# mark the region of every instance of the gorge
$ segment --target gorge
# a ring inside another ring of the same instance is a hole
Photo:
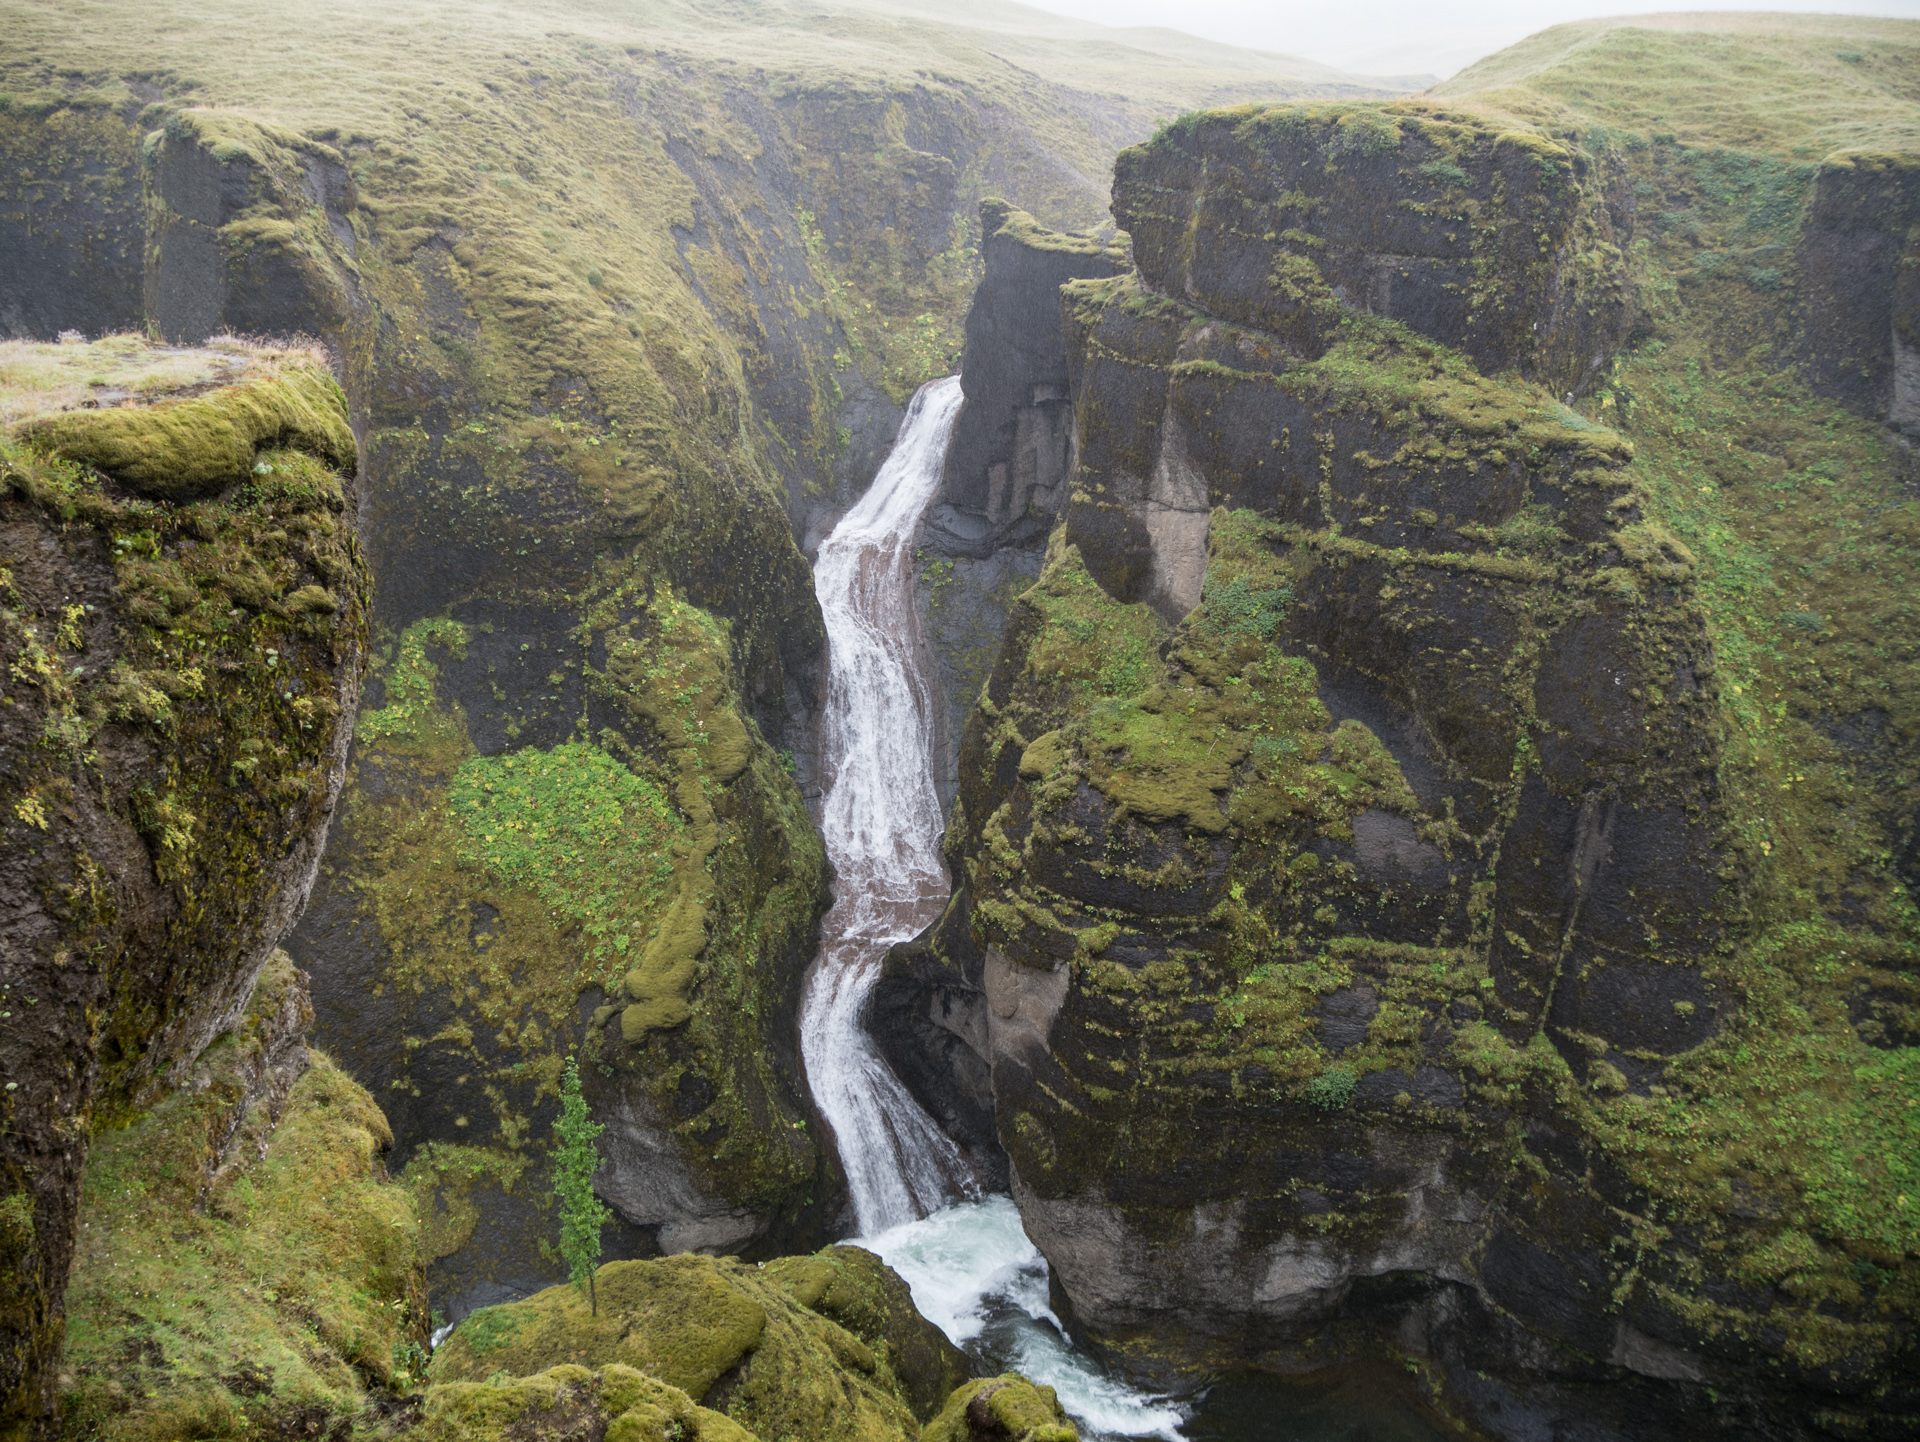
[[[1903,1437],[1920,1425],[1917,946],[1915,288],[1920,269],[1920,27],[1844,17],[1659,16],[1554,27],[1434,87],[994,5],[964,17],[906,1],[342,6],[295,33],[265,0],[20,4],[0,62],[0,1254],[0,1436],[977,1439],[1090,1436]],[[566,1059],[578,1058],[613,1216],[591,1296],[560,1284],[548,1144]]]

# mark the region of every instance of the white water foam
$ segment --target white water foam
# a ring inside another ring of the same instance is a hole
[[[920,388],[891,454],[865,495],[822,544],[815,567],[816,588],[829,638],[829,691],[823,721],[823,754],[831,778],[823,807],[822,834],[836,873],[835,903],[823,923],[823,947],[809,975],[802,1011],[802,1051],[813,1099],[829,1124],[848,1182],[862,1240],[908,1280],[918,1307],[960,1346],[1057,1390],[1062,1404],[1091,1436],[1179,1438],[1180,1410],[1109,1379],[1092,1360],[1077,1353],[1048,1305],[1047,1264],[1026,1236],[1010,1197],[981,1197],[963,1157],[880,1058],[862,1024],[863,1010],[889,946],[917,935],[937,916],[950,888],[938,853],[943,823],[933,782],[929,746],[933,700],[922,673],[910,545],[922,514],[938,488],[961,395],[953,376]]]
[[[1157,1437],[1180,1442],[1184,1412],[1171,1402],[1149,1396],[1112,1379],[1075,1348],[1049,1304],[1047,1263],[1025,1234],[1012,1198],[996,1194],[980,1201],[957,1204],[925,1218],[858,1240],[860,1245],[876,1253],[909,1283],[917,1309],[957,1343],[976,1355],[989,1353],[992,1366],[1015,1369],[1035,1382],[1055,1388],[1062,1405],[1080,1425],[1084,1436]]]

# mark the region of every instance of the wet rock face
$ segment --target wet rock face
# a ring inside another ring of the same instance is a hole
[[[981,557],[1013,539],[1009,533],[1031,514],[1041,524],[1061,510],[1069,468],[1072,430],[1065,341],[1055,323],[1060,287],[1070,280],[1113,276],[1126,266],[1126,246],[1051,231],[1003,201],[987,200],[981,206],[983,277],[968,313],[962,379],[965,407],[956,424],[940,501],[966,517],[985,520],[985,534],[953,517],[936,534],[945,553]]]
[[[4,175],[5,210],[0,213],[0,251],[10,258],[0,281],[0,335],[47,339],[64,329],[79,329],[90,335],[137,326],[141,318],[142,249],[139,220],[143,200],[138,132],[106,105],[64,110],[46,122],[16,109],[0,119],[0,175]]]
[[[1681,1436],[1694,1382],[1744,1393],[1798,1437],[1849,1365],[1892,1387],[1896,1332],[1851,1331],[1815,1364],[1775,1333],[1734,1336],[1721,1307],[1806,1319],[1805,1305],[1760,1298],[1702,1237],[1760,1249],[1780,1225],[1707,1198],[1655,1203],[1640,1120],[1689,1097],[1740,1096],[1741,954],[1753,933],[1751,809],[1729,786],[1725,680],[1697,594],[1699,560],[1659,523],[1633,444],[1557,400],[1605,371],[1632,321],[1617,254],[1631,215],[1613,165],[1457,116],[1280,110],[1187,121],[1121,158],[1114,205],[1132,231],[1138,274],[1068,284],[1063,299],[1079,464],[1037,583],[1013,605],[997,663],[961,738],[951,855],[962,886],[943,921],[890,958],[874,1004],[890,1059],[973,1146],[988,1102],[1024,1220],[1087,1335],[1170,1385],[1199,1368],[1300,1366],[1310,1347],[1397,1345],[1435,1361],[1480,1426],[1519,1437],[1539,1418],[1605,1415],[1629,1436]],[[1684,1215],[1647,1273],[1611,1261],[1648,1218]],[[1771,1367],[1826,1392],[1766,1401],[1749,1378]],[[1894,1315],[1861,1293],[1840,1328]]]
[[[0,1186],[13,1221],[1,1246],[0,1387],[17,1416],[43,1410],[45,1370],[56,1352],[87,1126],[101,1127],[166,1095],[207,1045],[238,1021],[262,966],[303,909],[335,809],[367,654],[370,580],[355,539],[348,482],[325,459],[268,445],[240,479],[192,502],[149,499],[103,472],[5,438],[6,493],[0,499],[0,777],[0,1068],[6,1076]],[[325,373],[299,367],[287,378],[250,381],[255,394],[282,385],[327,416],[352,462],[343,396]],[[246,406],[244,386],[183,404]],[[85,440],[80,422],[60,433],[66,443]],[[134,412],[84,412],[119,423]]]
[[[1791,354],[1818,391],[1832,396],[1857,412],[1890,422],[1910,435],[1920,430],[1920,271],[1910,230],[1920,214],[1920,181],[1909,158],[1861,153],[1840,156],[1822,165],[1814,181],[1797,258],[1803,279],[1799,298],[1798,333]]]
[[[1045,535],[1066,504],[1068,479],[1075,459],[1067,350],[1057,319],[1061,287],[1070,280],[1113,276],[1128,263],[1125,242],[1053,231],[1003,201],[990,199],[980,205],[983,273],[967,315],[961,382],[966,401],[956,424],[941,491],[924,519],[916,545],[921,568],[916,598],[936,685],[935,778],[943,808],[950,811],[958,785],[957,750],[962,728],[996,656],[1012,601],[1038,575]]]
[[[1591,173],[1587,159],[1532,133],[1498,132],[1466,116],[1401,116],[1378,110],[1293,109],[1248,119],[1202,116],[1176,123],[1174,144],[1126,151],[1115,169],[1114,217],[1131,235],[1141,276],[1154,291],[1191,301],[1211,316],[1264,329],[1309,355],[1327,343],[1344,307],[1388,318],[1463,352],[1484,375],[1514,368],[1556,394],[1583,389],[1621,341],[1629,321],[1623,255],[1634,225],[1632,194]]]

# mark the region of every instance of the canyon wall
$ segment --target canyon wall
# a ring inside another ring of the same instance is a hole
[[[594,1109],[610,1121],[600,1188],[619,1213],[614,1256],[693,1248],[764,1253],[821,1236],[845,1198],[799,1077],[794,1010],[829,881],[808,807],[824,640],[801,547],[870,476],[915,386],[954,367],[982,192],[1013,194],[1060,223],[1091,224],[1103,213],[1106,165],[1158,107],[1299,88],[1267,63],[1218,71],[1188,54],[1130,98],[1032,78],[939,27],[871,34],[868,19],[770,43],[775,18],[644,32],[583,13],[582,32],[493,15],[446,32],[433,12],[326,13],[291,35],[274,6],[176,12],[164,34],[122,15],[83,34],[55,17],[0,64],[0,242],[18,263],[0,278],[0,329],[17,338],[136,329],[189,345],[225,331],[318,337],[333,354],[359,477],[328,524],[358,540],[378,588],[335,600],[358,640],[340,674],[370,679],[350,752],[351,695],[300,740],[330,749],[323,810],[342,797],[327,861],[314,879],[318,811],[257,842],[299,866],[250,862],[249,815],[159,800],[133,818],[150,848],[193,832],[194,865],[254,866],[227,935],[153,1005],[161,1042],[127,1031],[117,1066],[178,1080],[200,1046],[237,1015],[258,960],[313,897],[286,947],[312,979],[316,1037],[392,1119],[393,1166],[424,1209],[421,1249],[438,1299],[452,1314],[551,1282],[543,1160],[563,1057],[584,1048]],[[22,1303],[19,1406],[42,1412],[80,1151],[71,1136],[119,1124],[122,1087],[88,1110],[80,1035],[72,1085],[32,1071],[41,1147],[62,1157],[9,1234],[34,1285]],[[12,567],[45,644],[72,588],[29,567]],[[236,772],[215,755],[198,784],[250,793],[280,776],[247,748]],[[176,524],[142,516],[140,565],[173,565]],[[321,522],[303,511],[260,543],[292,554]],[[229,716],[218,746],[268,744],[248,715]],[[89,596],[129,559],[98,541]],[[237,703],[220,672],[193,700],[210,713]],[[283,669],[306,654],[271,646],[243,664]],[[172,955],[155,941],[135,961],[160,976]],[[38,855],[26,820],[7,856]],[[16,498],[26,527],[58,525]]]
[[[1634,1438],[1890,1427],[1912,1412],[1911,1253],[1901,1154],[1911,1142],[1913,647],[1870,648],[1919,560],[1893,384],[1901,352],[1879,249],[1837,268],[1835,171],[1883,177],[1858,211],[1903,234],[1903,165],[1745,163],[1772,187],[1757,208],[1725,152],[1577,130],[1557,138],[1460,109],[1405,102],[1378,108],[1261,107],[1182,119],[1119,159],[1113,200],[1137,269],[1062,289],[1077,464],[1037,582],[1015,601],[995,665],[962,736],[950,853],[962,884],[942,921],[890,958],[873,1013],[890,1057],[957,1138],[1001,1165],[1077,1325],[1122,1364],[1166,1380],[1248,1365],[1290,1371],[1385,1351],[1403,1356],[1456,1418],[1503,1437],[1595,1423]],[[1739,256],[1803,256],[1791,276]]]
[[[0,654],[6,680],[0,715],[0,818],[6,863],[0,890],[0,1060],[6,1076],[0,1170],[6,1222],[0,1253],[0,1391],[11,1419],[47,1414],[89,1138],[124,1124],[180,1085],[206,1046],[239,1023],[262,967],[299,916],[312,886],[341,787],[367,653],[372,585],[353,530],[355,448],[339,386],[305,357],[157,409],[95,408],[34,421],[3,442],[5,490],[0,496]]]

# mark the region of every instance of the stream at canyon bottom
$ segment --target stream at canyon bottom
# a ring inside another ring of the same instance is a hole
[[[910,939],[936,918],[950,891],[939,848],[943,826],[931,765],[932,706],[914,609],[913,540],[922,514],[939,488],[947,444],[962,402],[958,376],[927,383],[914,397],[892,452],[867,491],[820,546],[814,576],[830,644],[829,691],[822,727],[827,786],[820,824],[836,874],[836,894],[802,1007],[802,1046],[811,1091],[832,1132],[849,1184],[862,1245],[877,1253],[910,1284],[917,1307],[973,1358],[984,1376],[1011,1369],[1054,1388],[1087,1437],[1231,1438],[1238,1442],[1364,1438],[1387,1442],[1424,1442],[1439,1435],[1409,1411],[1368,1401],[1274,1399],[1261,1382],[1229,1383],[1198,1403],[1179,1403],[1128,1387],[1075,1347],[1049,1304],[1048,1265],[1026,1235],[1011,1197],[981,1194],[957,1149],[886,1066],[861,1023],[864,1006],[890,945]]]

